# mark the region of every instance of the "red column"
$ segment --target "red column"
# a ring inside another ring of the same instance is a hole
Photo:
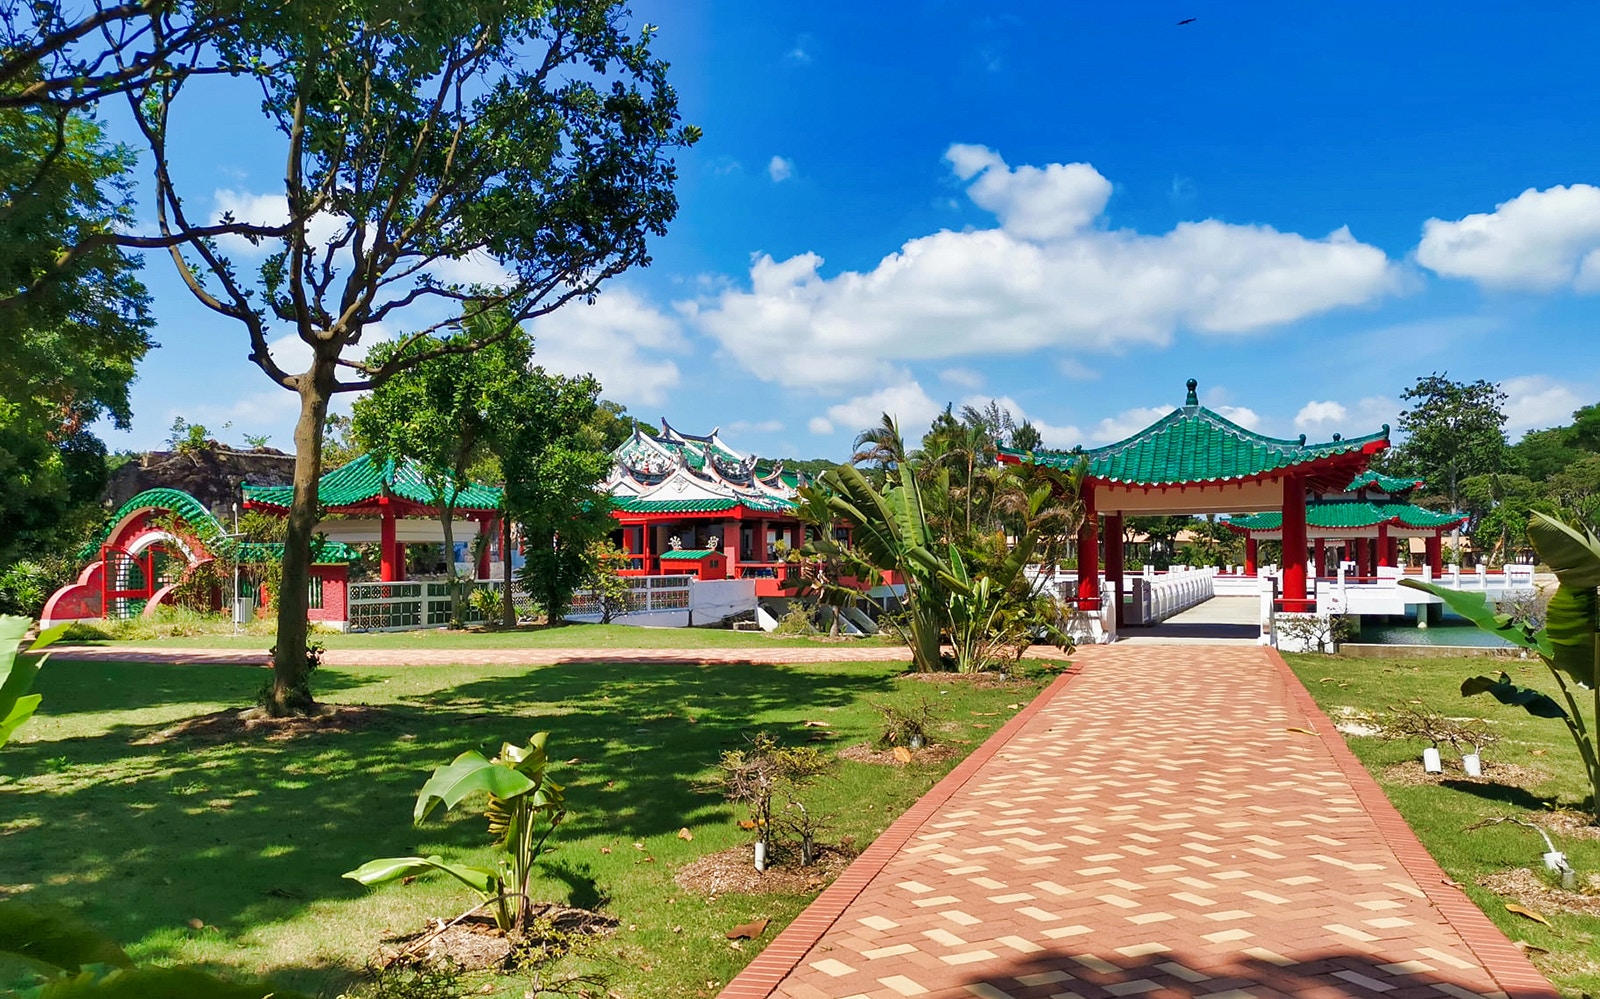
[[[1106,545],[1105,574],[1107,581],[1112,584],[1114,596],[1114,609],[1116,625],[1120,629],[1124,623],[1124,608],[1122,599],[1124,572],[1124,536],[1123,517],[1121,513],[1107,515],[1105,522]]]
[[[1306,557],[1307,544],[1306,531],[1306,501],[1304,479],[1299,476],[1288,476],[1284,481],[1284,493],[1282,511],[1282,555],[1283,609],[1288,612],[1303,612],[1312,608],[1307,598]]]
[[[1249,577],[1257,576],[1258,554],[1258,540],[1252,536],[1247,536],[1245,547],[1245,559],[1244,574]]]
[[[1078,603],[1081,610],[1099,610],[1099,569],[1098,516],[1095,505],[1094,488],[1092,483],[1085,483],[1082,490],[1082,499],[1084,506],[1084,518],[1078,534]]]
[[[650,574],[652,565],[652,536],[654,528],[654,524],[648,521],[641,526],[641,553],[642,557],[641,568],[646,574]]]
[[[487,579],[489,574],[490,552],[490,544],[485,540],[481,545],[476,571],[477,579],[482,580]],[[479,519],[479,533],[487,537],[495,520],[485,517]]]
[[[1391,539],[1388,532],[1388,525],[1381,522],[1378,526],[1378,536],[1376,542],[1377,566],[1382,567],[1389,567],[1393,565]]]
[[[1369,540],[1363,537],[1355,540],[1355,547],[1353,557],[1356,575],[1361,576],[1371,575],[1369,568]]]
[[[1427,562],[1434,577],[1437,578],[1442,575],[1443,568],[1442,545],[1442,534],[1437,528],[1433,535],[1425,539],[1425,549]]]
[[[1318,538],[1314,540],[1315,554],[1315,573],[1318,578],[1327,576],[1327,551],[1325,539]]]
[[[381,559],[380,578],[384,583],[404,580],[403,547],[396,542],[396,526],[393,512],[389,505],[387,497],[380,497],[380,555]]]

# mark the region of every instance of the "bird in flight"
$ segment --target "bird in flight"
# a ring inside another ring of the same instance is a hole
[[[1177,24],[1179,26],[1193,23],[1198,19],[1195,17],[1190,17],[1179,21]]]

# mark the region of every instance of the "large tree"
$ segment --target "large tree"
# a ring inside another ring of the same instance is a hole
[[[1494,383],[1483,380],[1464,382],[1451,380],[1446,371],[1419,378],[1415,384],[1401,393],[1401,399],[1408,405],[1399,418],[1398,428],[1404,438],[1387,464],[1394,471],[1426,479],[1428,491],[1442,498],[1452,510],[1461,508],[1461,483],[1469,477],[1504,472],[1510,459],[1504,427],[1506,394]]]
[[[286,216],[282,236],[261,239],[267,257],[249,277],[214,242],[181,238],[206,227],[189,209],[167,155],[170,130],[193,78],[158,78],[127,96],[153,166],[152,208],[159,237],[175,241],[169,257],[189,290],[204,306],[244,327],[252,360],[275,383],[299,396],[293,502],[288,521],[271,710],[282,713],[306,709],[306,584],[311,536],[317,519],[322,431],[333,394],[371,390],[411,365],[511,336],[519,323],[593,294],[606,278],[648,261],[646,244],[675,215],[673,150],[694,141],[698,132],[680,124],[665,65],[649,51],[650,27],[630,35],[626,10],[613,2],[502,0],[441,4],[408,0],[367,0],[312,7],[305,22],[263,42],[262,106],[281,138]],[[379,364],[357,358],[377,323],[397,334],[397,347]],[[291,369],[271,345],[286,332],[311,356]],[[429,336],[439,341],[426,350],[415,345]]]

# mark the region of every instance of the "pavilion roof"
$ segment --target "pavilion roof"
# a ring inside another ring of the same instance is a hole
[[[1376,489],[1390,495],[1406,493],[1424,484],[1424,479],[1387,476],[1375,471],[1367,470],[1358,475],[1342,491],[1352,492],[1362,489]]]
[[[1465,515],[1437,512],[1399,501],[1375,502],[1355,500],[1313,500],[1306,505],[1306,522],[1308,531],[1314,529],[1337,531],[1360,530],[1386,524],[1397,528],[1426,529],[1451,527],[1465,520]],[[1232,529],[1240,533],[1281,532],[1283,521],[1281,510],[1260,513],[1235,516],[1225,522]]]
[[[612,496],[613,510],[626,513],[658,513],[663,514],[720,512],[742,506],[758,512],[785,513],[792,514],[797,507],[793,502],[772,497],[758,497],[754,496],[679,500],[629,496]]]
[[[362,456],[323,475],[319,481],[319,504],[336,513],[342,508],[360,508],[372,503],[382,496],[403,499],[422,506],[432,507],[437,504],[421,465],[408,459],[379,461],[369,454]],[[504,490],[479,483],[470,483],[455,493],[453,506],[463,512],[499,510]],[[247,483],[242,486],[246,504],[288,509],[293,499],[293,486],[255,486]]]
[[[670,549],[659,554],[658,559],[664,561],[671,561],[678,560],[691,561],[703,559],[719,553],[714,549]]]
[[[1255,479],[1348,456],[1355,460],[1387,447],[1389,427],[1367,436],[1309,444],[1303,434],[1297,441],[1267,437],[1249,430],[1198,404],[1195,381],[1191,378],[1186,404],[1129,438],[1099,448],[1028,452],[1000,449],[1005,458],[1070,470],[1084,464],[1086,477],[1097,481],[1149,486],[1210,483]],[[1345,463],[1343,475],[1350,475],[1350,466]]]

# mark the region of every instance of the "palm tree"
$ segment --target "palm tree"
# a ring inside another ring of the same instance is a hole
[[[868,463],[874,464],[875,477],[880,485],[887,479],[889,473],[900,468],[906,461],[906,448],[897,420],[885,412],[881,416],[879,425],[862,430],[854,440],[850,463],[857,466]]]

